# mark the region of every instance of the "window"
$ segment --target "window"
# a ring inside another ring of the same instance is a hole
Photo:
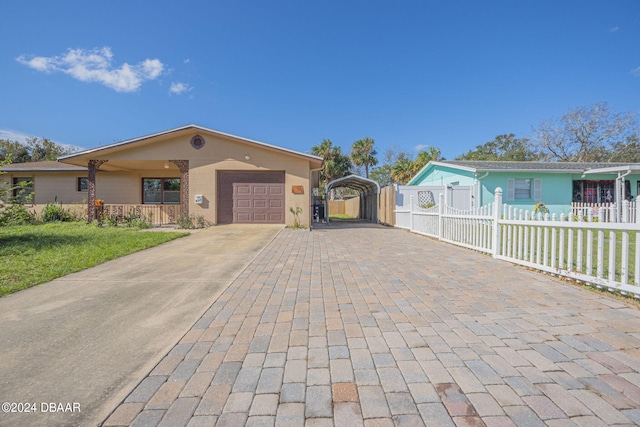
[[[542,179],[520,178],[507,178],[507,201],[526,200],[532,200],[537,202],[542,200]]]
[[[78,177],[77,180],[77,190],[75,191],[82,192],[87,192],[88,190],[88,178],[86,177]]]
[[[531,189],[532,179],[514,179],[514,200],[527,199],[531,199],[531,193],[532,187]]]
[[[143,204],[180,204],[180,178],[143,178]]]
[[[14,177],[12,180],[12,196],[17,199],[21,203],[32,203],[33,199],[33,178],[20,178]]]
[[[573,183],[573,194],[572,201],[580,203],[609,203],[616,202],[616,180],[575,180]],[[625,180],[625,198],[630,200],[632,198],[631,191],[630,181]]]

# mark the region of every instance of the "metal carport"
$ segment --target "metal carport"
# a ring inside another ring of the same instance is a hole
[[[353,189],[359,192],[360,202],[360,219],[364,219],[373,222],[377,223],[379,216],[379,199],[380,187],[376,181],[356,175],[350,175],[345,177],[334,180],[328,183],[325,188],[325,215],[328,224],[330,215],[329,208],[329,194],[331,189],[343,187]]]

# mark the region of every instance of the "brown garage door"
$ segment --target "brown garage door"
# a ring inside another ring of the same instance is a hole
[[[285,223],[284,178],[284,172],[225,172],[218,172],[218,223],[268,223],[281,224]]]

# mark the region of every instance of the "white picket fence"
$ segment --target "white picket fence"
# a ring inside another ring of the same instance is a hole
[[[588,203],[572,202],[571,209],[572,214],[576,216],[581,214],[586,217],[590,211],[592,216],[602,222],[636,222],[637,218],[637,206],[636,202],[631,202],[624,200],[621,205],[622,211],[618,213],[618,208],[616,203]],[[627,220],[623,221],[625,217]]]
[[[490,254],[495,258],[566,277],[640,298],[640,223],[630,222],[629,208],[622,210],[622,222],[612,222],[594,221],[593,213],[590,209],[585,216],[581,211],[576,215],[552,215],[525,211],[502,203],[502,190],[497,188],[494,203],[472,211],[461,211],[445,206],[444,197],[440,195],[438,205],[428,209],[417,208],[411,203],[411,209],[396,210],[396,227],[403,228],[450,243]],[[633,214],[634,219],[640,218],[640,214],[636,210]]]

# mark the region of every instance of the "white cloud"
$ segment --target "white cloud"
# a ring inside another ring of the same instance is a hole
[[[430,147],[430,145],[424,144],[420,144],[415,146],[412,148],[416,151],[421,151],[426,149]]]
[[[186,84],[181,82],[172,82],[168,92],[171,94],[180,95],[185,93],[191,91],[193,88]]]
[[[610,33],[614,33],[619,31],[619,27],[617,26],[610,28],[609,31]]]
[[[135,65],[124,63],[118,68],[114,68],[112,64],[113,54],[109,47],[104,47],[100,49],[96,48],[91,50],[75,49],[69,49],[65,55],[46,57],[35,57],[28,59],[25,54],[15,59],[20,63],[38,71],[49,73],[62,72],[69,75],[78,80],[85,82],[98,82],[118,92],[133,92],[139,89],[144,81],[157,79],[162,73],[165,66],[157,59],[147,59]]]
[[[634,69],[629,72],[634,76],[639,77],[640,77],[640,67],[638,67]]]
[[[27,139],[33,137],[32,135],[26,134],[22,132],[9,129],[0,129],[0,139],[6,140],[17,141],[23,143],[25,143]]]

